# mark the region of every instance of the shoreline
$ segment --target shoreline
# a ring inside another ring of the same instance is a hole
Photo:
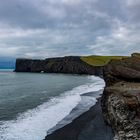
[[[102,113],[101,104],[101,96],[97,101],[95,105],[91,107],[88,111],[84,113],[75,119],[70,123],[61,128],[46,136],[44,140],[113,140],[114,134],[111,127],[107,125],[104,121]]]

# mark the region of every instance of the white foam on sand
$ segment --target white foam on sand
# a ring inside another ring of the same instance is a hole
[[[47,131],[56,125],[57,123],[63,119],[71,112],[74,107],[76,107],[81,100],[81,96],[80,95],[88,92],[97,91],[104,88],[104,81],[101,79],[97,77],[93,76],[89,76],[89,78],[93,81],[91,82],[77,87],[72,89],[71,91],[68,91],[62,94],[59,97],[53,98],[47,102],[41,105],[34,109],[28,111],[19,115],[16,120],[15,120],[0,122],[0,140],[40,140],[44,139],[47,134]]]

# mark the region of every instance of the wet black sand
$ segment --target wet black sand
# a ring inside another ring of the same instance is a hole
[[[46,137],[45,140],[113,140],[113,137],[114,135],[111,128],[104,122],[102,113],[100,99],[98,99],[98,102],[94,106],[90,108],[90,110],[86,112],[74,120],[69,124],[57,130],[51,134]]]

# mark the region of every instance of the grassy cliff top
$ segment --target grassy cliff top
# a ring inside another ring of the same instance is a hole
[[[83,56],[82,55],[81,60],[93,66],[103,66],[107,64],[110,60],[115,59],[120,59],[128,57],[126,56],[97,56],[93,55],[91,56]]]

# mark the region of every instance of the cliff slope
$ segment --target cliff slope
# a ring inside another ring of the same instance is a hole
[[[112,126],[116,135],[114,140],[140,140],[140,54],[131,54],[133,55],[129,58],[125,58],[121,60],[112,60],[104,69],[104,77],[106,84],[106,85],[102,99],[102,108],[105,120]]]
[[[15,71],[18,72],[39,72],[56,73],[61,73],[78,74],[86,74],[95,75],[99,76],[102,75],[102,71],[103,67],[95,67],[88,64],[80,59],[80,57],[76,56],[69,56],[67,57],[49,58],[44,60],[40,60],[22,59],[17,59],[16,62],[16,67]]]

